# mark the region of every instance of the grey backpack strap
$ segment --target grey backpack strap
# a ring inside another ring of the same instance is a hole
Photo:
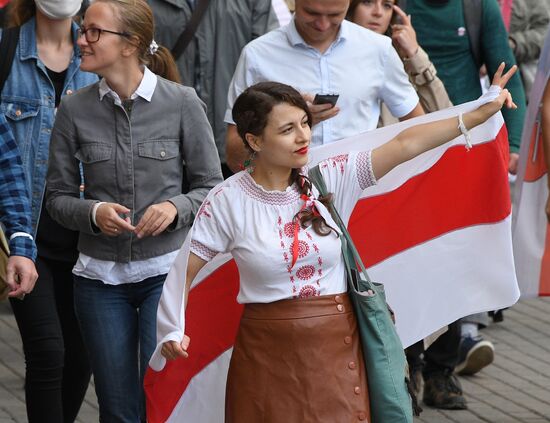
[[[483,13],[482,0],[463,0],[463,10],[466,30],[468,35],[471,50],[478,68],[480,68],[483,64],[481,53],[481,37]]]
[[[189,44],[197,30],[200,23],[205,14],[207,8],[209,4],[209,0],[198,0],[196,6],[188,23],[184,30],[177,39],[175,44],[171,51],[171,52],[176,62],[183,53]]]

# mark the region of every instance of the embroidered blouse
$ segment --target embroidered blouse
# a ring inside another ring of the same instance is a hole
[[[326,236],[317,235],[312,227],[300,228],[298,232],[298,259],[292,267],[294,232],[293,217],[305,204],[295,183],[284,191],[267,191],[257,184],[248,172],[242,171],[220,184],[211,191],[203,203],[195,220],[190,251],[208,262],[219,253],[230,252],[235,260],[240,273],[240,289],[237,299],[239,303],[264,303],[287,299],[334,294],[346,291],[345,268],[341,253],[341,242],[337,234],[333,232]],[[333,193],[334,204],[346,224],[363,190],[376,183],[371,164],[371,151],[342,155],[328,159],[320,163],[320,168],[329,192]],[[338,228],[327,209],[315,199],[320,195],[314,186],[312,198],[318,210],[332,228]],[[300,171],[307,176],[307,167]]]

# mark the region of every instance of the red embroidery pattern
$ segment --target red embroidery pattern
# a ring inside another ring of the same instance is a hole
[[[205,200],[199,209],[198,213],[197,214],[197,219],[200,219],[201,216],[205,216],[209,218],[211,218],[211,214],[206,209],[211,207],[211,203],[209,200]]]
[[[299,279],[304,280],[308,280],[312,278],[315,274],[315,267],[312,265],[306,265],[301,267],[296,271],[296,275]]]
[[[295,185],[286,191],[267,191],[255,183],[251,176],[247,172],[243,172],[242,176],[237,181],[237,182],[244,193],[253,199],[260,202],[272,205],[281,205],[279,206],[289,205],[297,202],[300,198],[300,194]]]
[[[190,249],[190,251],[205,260],[208,261],[212,260],[218,253],[218,252],[207,247],[198,241],[194,240],[191,240]]]
[[[372,169],[371,151],[367,151],[358,153],[356,160],[357,178],[360,188],[364,190],[368,187],[376,184],[377,182]]]
[[[293,222],[289,222],[284,225],[284,233],[287,237],[292,238],[294,237],[294,226]],[[299,227],[299,232],[301,229],[301,227]]]
[[[298,245],[298,258],[302,258],[306,257],[309,253],[310,248],[308,244],[305,241],[299,240]],[[291,255],[294,247],[294,243],[293,241],[289,249]]]
[[[294,298],[299,298],[320,295],[320,291],[321,285],[318,278],[323,278],[322,260],[319,249],[312,236],[309,232],[309,228],[306,229],[300,228],[299,233],[303,238],[305,233],[306,239],[298,239],[298,260],[302,259],[310,254],[313,250],[317,256],[317,265],[309,264],[300,266],[300,261],[292,268],[290,264],[293,250],[294,226],[293,222],[289,222],[283,223],[282,217],[278,216],[277,221],[278,227],[279,243],[282,249],[282,256],[288,273],[291,286],[291,291]],[[315,284],[310,284],[300,288],[300,281],[310,281]],[[291,237],[290,246],[283,241]]]
[[[305,285],[300,289],[299,298],[305,298],[312,297],[320,295],[320,294],[314,286],[310,285]]]
[[[339,167],[341,173],[343,174],[345,170],[345,167],[347,163],[348,159],[348,154],[344,154],[336,156],[327,159],[327,162],[329,162],[333,168],[338,167]]]

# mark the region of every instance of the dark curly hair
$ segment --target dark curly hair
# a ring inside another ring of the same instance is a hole
[[[311,128],[312,117],[306,102],[298,91],[288,85],[275,82],[260,82],[246,89],[235,101],[232,111],[232,116],[237,128],[237,132],[248,150],[253,151],[246,141],[246,134],[250,133],[256,136],[260,136],[267,125],[270,113],[275,105],[285,103],[303,110],[307,114],[308,124]],[[296,215],[302,227],[312,225],[315,232],[320,235],[325,236],[335,229],[328,225],[322,216],[316,215],[310,210],[305,209]],[[312,184],[308,177],[300,173],[300,169],[292,169],[289,182],[292,186],[296,182],[301,194],[311,195]],[[330,210],[332,201],[332,193],[318,198],[321,203]]]

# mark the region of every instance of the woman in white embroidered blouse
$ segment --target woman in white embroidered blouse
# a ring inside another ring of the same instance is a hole
[[[346,292],[345,272],[337,228],[327,208],[330,198],[346,223],[362,191],[399,164],[455,138],[487,120],[504,105],[515,107],[507,90],[501,90],[496,99],[459,118],[460,125],[452,118],[408,128],[385,144],[371,151],[342,155],[322,162],[320,168],[331,195],[322,198],[306,177],[311,117],[306,104],[297,91],[283,84],[267,82],[249,87],[236,101],[233,114],[239,133],[252,154],[254,166],[233,176],[212,190],[200,209],[194,224],[187,270],[185,301],[192,281],[202,267],[218,253],[232,252],[241,276],[238,302],[246,304],[231,359],[226,392],[226,422],[262,421],[266,422],[295,421],[331,422],[369,419],[368,393],[354,318]],[[189,337],[185,336],[181,342],[169,341],[163,344],[161,354],[168,359],[188,356]],[[503,64],[495,75],[493,83],[502,89],[515,70],[515,66],[503,76]],[[340,370],[340,363],[345,363],[346,370]]]

